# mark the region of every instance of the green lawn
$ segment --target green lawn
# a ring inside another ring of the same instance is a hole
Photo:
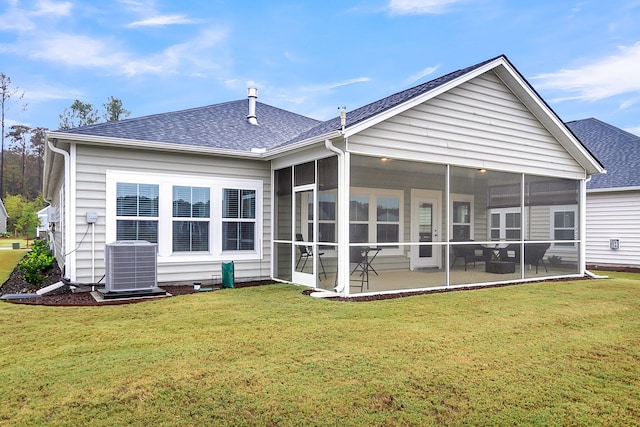
[[[91,307],[48,307],[0,303],[0,425],[182,426],[187,425],[329,425],[333,426],[392,425],[639,425],[640,409],[640,275],[615,274],[613,279],[529,284],[499,288],[428,295],[364,303],[348,303],[314,299],[301,294],[302,288],[284,284],[195,294],[130,305]]]
[[[27,240],[22,238],[6,238],[2,237],[4,238],[0,238],[0,248],[12,248],[12,244],[15,243],[20,243],[20,247],[22,248],[26,248],[27,246]],[[33,238],[28,241],[29,247],[33,242]]]
[[[19,250],[0,250],[0,285],[2,285],[9,277],[11,273],[15,268],[18,263],[21,259],[27,252],[26,248]]]

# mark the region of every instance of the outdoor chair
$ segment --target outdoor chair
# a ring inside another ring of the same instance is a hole
[[[476,261],[486,262],[491,260],[491,250],[479,244],[456,244],[451,246],[453,253],[453,259],[450,268],[452,268],[458,259],[463,259],[464,263],[465,271],[467,271],[467,265],[473,263],[474,269],[476,265]]]
[[[548,272],[547,267],[544,261],[544,257],[546,252],[550,247],[550,243],[525,243],[525,251],[524,260],[525,264],[535,265],[536,269],[536,275],[538,272],[538,266],[540,262],[545,269],[545,272]]]
[[[545,268],[545,272],[549,272],[544,261],[545,252],[550,248],[550,243],[525,243],[525,248],[524,263],[536,267],[536,274],[538,273],[538,269],[540,264]],[[500,249],[500,260],[505,261],[510,261],[520,263],[520,244],[509,244],[506,248]]]
[[[367,257],[363,254],[364,248],[362,247],[355,246],[349,248],[350,262],[351,264],[355,264],[355,266],[351,272],[351,276],[358,271],[360,278],[354,280],[360,280],[361,293],[364,288],[365,282],[368,290],[369,288],[369,269],[367,263]]]
[[[313,257],[313,250],[312,246],[301,245],[297,245],[299,252],[299,257],[296,264],[296,270],[301,262],[302,262],[301,270],[304,270],[308,259]],[[318,256],[321,267],[322,273],[327,279],[327,275],[323,264],[322,257],[324,253],[319,251]],[[303,234],[296,233],[296,241],[304,242]]]

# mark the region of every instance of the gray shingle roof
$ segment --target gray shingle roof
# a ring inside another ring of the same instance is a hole
[[[565,123],[573,133],[606,168],[607,173],[593,176],[587,184],[587,189],[598,189],[622,187],[633,187],[640,186],[640,137],[593,118],[573,121]]]
[[[468,73],[494,60],[504,56],[498,56],[466,68],[458,70],[419,85],[394,94],[356,109],[347,112],[346,121],[346,128],[353,126],[387,110],[406,102]],[[332,131],[340,130],[340,116],[321,123],[284,144],[285,145],[317,136],[329,133]]]
[[[92,125],[62,131],[67,133],[139,140],[246,151],[256,148],[271,148],[287,141],[320,123],[318,120],[280,109],[260,102],[256,103],[257,126],[247,122],[248,106],[248,99],[244,99],[197,108]]]

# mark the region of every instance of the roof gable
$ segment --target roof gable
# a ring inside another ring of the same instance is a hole
[[[595,176],[587,183],[587,189],[599,189],[629,187],[640,187],[640,148],[640,137],[608,124],[594,118],[585,119],[567,122],[567,125],[586,147],[599,159],[606,169],[608,173]]]

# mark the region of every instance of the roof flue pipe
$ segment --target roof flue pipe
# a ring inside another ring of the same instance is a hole
[[[257,120],[256,111],[256,100],[258,96],[258,89],[253,87],[249,87],[248,89],[249,113],[247,117],[250,124],[254,125],[258,124]]]

